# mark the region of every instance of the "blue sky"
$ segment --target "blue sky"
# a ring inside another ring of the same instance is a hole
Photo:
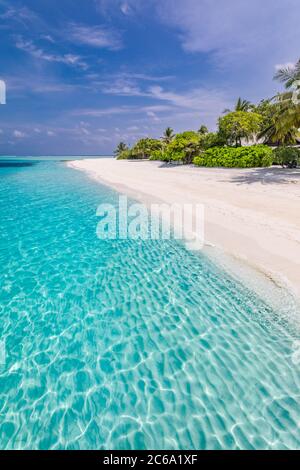
[[[62,154],[111,154],[117,143],[122,140],[130,144],[140,137],[148,136],[159,137],[168,125],[177,130],[197,129],[202,123],[215,130],[217,116],[226,108],[232,107],[238,96],[255,102],[265,97],[271,97],[281,86],[272,80],[277,65],[295,62],[300,56],[300,0],[124,0],[38,0],[16,1],[0,0],[0,78],[7,84],[7,105],[0,105],[0,154],[19,155]]]

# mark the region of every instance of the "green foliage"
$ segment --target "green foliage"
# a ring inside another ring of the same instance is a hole
[[[168,155],[165,151],[166,150],[155,150],[150,158],[151,161],[154,160],[168,162],[170,161],[169,153]]]
[[[176,135],[174,139],[168,146],[165,151],[165,153],[169,159],[169,160],[180,161],[187,164],[192,162],[194,157],[199,153],[199,148],[200,138],[198,133],[193,131],[187,131]]]
[[[235,167],[240,168],[263,167],[271,166],[273,162],[273,152],[269,147],[262,145],[255,145],[253,146],[232,148],[234,147],[217,147],[206,150],[202,155],[194,158],[194,164],[198,166],[215,167],[226,167],[231,168]]]
[[[198,131],[198,133],[201,135],[205,135],[209,133],[207,132],[209,132],[207,127],[205,125],[201,125],[201,126]]]
[[[239,97],[235,105],[233,112],[237,112],[240,111],[246,112],[250,111],[253,107],[253,105],[247,100],[245,100]],[[226,114],[232,112],[230,109],[225,109],[223,113]]]
[[[128,159],[132,158],[132,153],[130,149],[125,149],[127,150],[124,150],[118,154],[117,159],[117,160],[121,160]]]
[[[167,145],[172,142],[172,141],[174,138],[175,137],[174,132],[172,128],[168,127],[165,131],[162,138],[163,143]]]
[[[148,138],[144,138],[144,139],[139,140],[134,146],[131,151],[131,155],[130,158],[137,159],[145,159],[151,157],[151,156],[155,151],[160,150],[161,150],[162,146],[162,144],[160,140]]]
[[[248,140],[254,137],[258,134],[261,129],[262,120],[262,116],[256,113],[252,112],[239,111],[235,111],[230,113],[223,117],[219,119],[219,131],[226,139],[228,144],[231,145],[241,146],[242,142],[242,139]]]
[[[281,165],[282,167],[295,168],[299,164],[300,160],[300,151],[298,148],[292,147],[287,147],[281,146],[283,147],[279,147],[274,150],[274,163]]]
[[[261,136],[264,137],[266,142],[271,142],[283,145],[294,144],[296,143],[298,135],[298,130],[300,126],[300,60],[298,60],[294,67],[284,67],[277,72],[274,78],[285,84],[286,91],[277,95],[273,100],[275,112],[274,118],[262,131]]]
[[[270,142],[269,137],[263,132],[275,123],[277,111],[277,106],[270,100],[261,100],[260,103],[253,108],[254,112],[258,114],[262,117],[261,127],[260,131],[259,136],[265,138],[265,143],[266,143]]]
[[[200,136],[200,142],[199,142],[201,150],[205,150],[213,147],[224,146],[226,143],[226,138],[225,138],[220,134],[222,133],[213,133],[211,132]]]
[[[128,150],[128,149],[127,145],[123,142],[120,142],[117,147],[115,151],[114,152],[114,153],[118,159],[119,159],[119,158],[123,153],[124,152]]]

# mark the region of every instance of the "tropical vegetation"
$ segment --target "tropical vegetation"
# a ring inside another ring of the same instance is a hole
[[[198,166],[217,167],[237,167],[241,168],[260,167],[267,167],[272,165],[273,161],[273,152],[270,147],[263,145],[253,145],[255,146],[241,147],[216,147],[206,150],[201,156],[195,157],[194,164]]]
[[[130,148],[123,142],[118,145],[115,154],[118,159],[146,159],[163,161],[168,163],[173,162],[184,164],[194,164],[201,166],[250,167],[269,166],[273,163],[286,167],[294,167],[298,165],[300,160],[300,151],[295,147],[300,139],[300,59],[294,67],[285,67],[278,70],[274,78],[285,85],[284,91],[271,98],[265,99],[256,104],[241,98],[237,100],[233,110],[226,109],[218,121],[218,127],[216,132],[211,132],[203,123],[197,131],[191,130],[175,134],[172,128],[168,127],[160,139],[146,138],[141,139]]]

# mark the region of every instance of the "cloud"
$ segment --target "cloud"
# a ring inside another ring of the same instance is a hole
[[[17,8],[13,7],[8,7],[4,13],[0,14],[0,19],[5,20],[11,20],[13,21],[23,23],[21,24],[26,25],[31,22],[38,20],[38,18],[36,14],[28,8],[26,7]]]
[[[254,0],[250,2],[246,0],[187,0],[183,2],[176,0],[166,0],[162,2],[155,2],[158,14],[161,20],[178,31],[178,36],[184,50],[189,52],[212,53],[216,60],[226,64],[240,61],[247,64],[250,68],[257,62],[257,58],[264,58],[266,62],[270,59],[274,61],[275,57],[292,58],[299,54],[299,41],[300,37],[298,20],[300,11],[299,0]]]
[[[168,111],[173,108],[169,107],[171,106],[162,105],[138,106],[126,106],[120,106],[104,108],[86,108],[73,110],[70,115],[77,116],[98,117],[119,115],[128,114],[145,114],[149,112],[159,113]]]
[[[18,130],[14,130],[13,132],[13,136],[19,139],[21,139],[25,137],[26,137],[26,133],[23,132]]]
[[[97,74],[87,74],[87,78],[91,81],[91,83],[96,89],[100,88],[102,93],[115,95],[126,96],[147,96],[147,93],[140,88],[143,84],[144,87],[146,82],[156,82],[158,83],[168,81],[174,78],[173,76],[158,76],[152,75],[127,72],[120,72],[118,73],[110,74],[99,80]]]
[[[120,80],[115,82],[112,86],[101,89],[105,93],[124,96],[145,97],[150,98],[155,100],[167,102],[174,107],[185,108],[191,110],[196,110],[200,112],[206,112],[212,109],[217,112],[221,113],[223,109],[230,104],[224,93],[218,89],[198,88],[179,93],[174,91],[166,90],[160,86],[156,85],[150,87],[145,90],[141,90],[138,86],[132,84],[132,82],[124,80]],[[153,109],[149,112],[155,112]]]
[[[69,26],[67,35],[69,40],[76,43],[93,47],[98,48],[102,48],[116,51],[122,48],[122,42],[119,33],[104,26],[91,26],[76,24],[74,23]]]
[[[102,87],[102,92],[108,94],[120,95],[127,96],[144,96],[143,92],[138,87],[135,82],[127,79],[117,79],[113,84],[109,85],[104,85],[104,87]]]
[[[120,9],[123,14],[127,16],[128,15],[132,12],[130,11],[132,11],[130,6],[128,2],[124,2],[120,5]]]
[[[73,66],[77,66],[85,70],[88,68],[87,64],[82,60],[81,56],[72,54],[67,54],[61,55],[49,53],[45,52],[42,48],[37,47],[31,40],[26,40],[21,37],[18,37],[16,43],[16,47],[21,50],[29,54],[35,58],[38,59],[44,60],[49,62],[53,62],[60,63]]]
[[[84,108],[73,111],[71,114],[76,116],[83,116],[96,117],[109,116],[123,114],[132,112],[134,108],[129,106],[124,106],[122,107],[113,107],[98,109],[100,108],[88,108],[84,109]]]
[[[54,44],[55,42],[54,38],[51,35],[47,34],[45,35],[41,35],[41,39],[42,39],[49,42]]]

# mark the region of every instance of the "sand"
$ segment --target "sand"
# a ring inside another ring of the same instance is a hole
[[[87,172],[89,176],[116,189],[120,192],[143,202],[189,203],[205,205],[205,242],[207,246],[212,246],[223,253],[250,266],[270,279],[279,286],[288,287],[295,295],[300,296],[300,170],[290,170],[273,167],[269,169],[220,169],[198,168],[191,166],[177,166],[145,161],[119,161],[109,158],[103,159],[89,159],[68,163],[74,168]]]

